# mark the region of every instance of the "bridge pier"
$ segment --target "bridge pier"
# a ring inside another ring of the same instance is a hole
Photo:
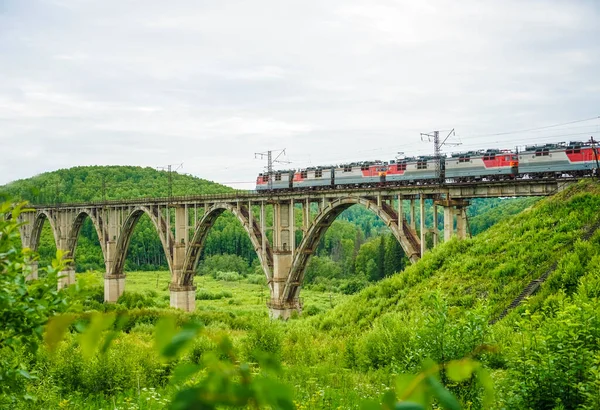
[[[28,264],[28,269],[26,279],[26,281],[30,281],[33,280],[38,279],[38,272],[39,262],[37,261],[30,261]]]
[[[75,270],[74,266],[70,265],[58,274],[58,291],[69,286],[76,283],[76,277]]]
[[[454,234],[455,216],[456,218],[456,234],[459,239],[465,239],[467,235],[467,219],[466,210],[469,204],[469,202],[465,200],[443,200],[435,202],[437,205],[441,205],[444,210],[444,241],[449,241]]]
[[[115,303],[123,293],[125,286],[125,278],[126,278],[124,274],[116,274],[112,275],[108,274],[104,276],[104,301],[110,303]]]
[[[425,203],[425,199],[423,195],[420,195],[419,201],[420,203],[420,237],[421,253],[421,257],[424,255],[427,249],[426,238],[426,226]]]
[[[273,276],[270,284],[271,292],[271,299],[267,304],[269,308],[269,314],[271,318],[285,319],[289,319],[294,312],[301,313],[301,306],[298,297],[286,301],[282,296],[291,271],[295,252],[294,200],[287,202],[276,202],[273,206],[274,221],[273,226]],[[323,207],[328,206],[323,203]]]
[[[172,282],[169,287],[170,291],[170,306],[179,309],[189,312],[193,312],[195,309],[195,304],[196,286],[190,285],[179,285]]]

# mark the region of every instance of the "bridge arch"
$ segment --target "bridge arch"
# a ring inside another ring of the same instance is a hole
[[[193,280],[202,250],[204,246],[208,233],[218,218],[224,211],[230,211],[241,223],[249,237],[264,271],[268,282],[272,277],[272,270],[273,262],[272,251],[267,241],[265,244],[265,253],[262,252],[262,238],[260,228],[256,221],[252,220],[252,226],[251,226],[249,214],[250,210],[244,206],[236,206],[229,203],[217,203],[206,209],[205,213],[194,229],[194,233],[184,259],[183,272],[177,284],[183,286],[192,286]]]
[[[60,250],[60,233],[57,226],[57,223],[50,213],[45,210],[41,210],[36,213],[35,218],[32,224],[30,237],[29,239],[29,243],[24,243],[24,237],[22,234],[22,245],[25,247],[29,247],[32,251],[37,251],[40,243],[40,239],[43,227],[45,220],[49,220],[48,221],[52,230],[56,248]]]
[[[153,207],[137,206],[129,212],[124,221],[117,239],[115,254],[112,262],[112,266],[107,266],[107,269],[114,275],[122,275],[124,264],[135,227],[144,214],[148,216],[155,227],[164,250],[170,271],[173,272],[173,256],[174,237],[169,228],[166,220],[157,207]],[[112,239],[108,237],[108,242]]]
[[[74,259],[78,240],[80,232],[87,217],[90,219],[97,233],[104,260],[106,261],[105,235],[103,233],[102,224],[103,222],[101,218],[96,215],[91,209],[82,209],[77,212],[73,219],[67,238],[67,249],[69,252],[69,257],[73,259],[73,264],[75,263]]]
[[[282,303],[292,302],[299,297],[300,288],[303,281],[306,268],[311,257],[314,253],[321,239],[327,230],[340,214],[347,209],[355,205],[361,205],[373,212],[388,226],[409,258],[413,262],[419,258],[419,246],[412,233],[407,231],[403,219],[398,225],[398,216],[391,206],[385,203],[379,204],[374,198],[347,196],[349,197],[340,198],[330,203],[319,212],[307,231],[295,253],[289,275],[280,298]]]

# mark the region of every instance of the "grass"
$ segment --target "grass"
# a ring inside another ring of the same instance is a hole
[[[213,311],[217,310],[231,312],[238,314],[268,314],[266,303],[270,297],[269,289],[266,285],[249,283],[247,278],[239,281],[225,281],[217,280],[210,276],[196,276],[194,282],[197,288],[196,295],[226,295],[220,298],[201,300],[196,300],[196,310]],[[133,271],[126,273],[125,286],[125,291],[144,294],[154,292],[158,294],[157,298],[168,302],[170,294],[169,290],[170,276],[169,271]],[[301,298],[304,304],[304,312],[311,314],[328,311],[348,299],[348,295],[337,293],[323,292],[304,289],[301,293]],[[104,273],[94,272],[98,279],[102,279]]]

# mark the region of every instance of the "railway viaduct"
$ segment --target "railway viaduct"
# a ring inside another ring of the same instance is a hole
[[[432,232],[434,247],[441,239],[448,240],[454,235],[463,238],[467,235],[466,208],[471,198],[527,196],[549,196],[559,191],[573,181],[551,180],[525,180],[452,184],[289,192],[256,192],[186,197],[157,198],[32,206],[31,210],[20,215],[22,245],[37,251],[44,219],[47,219],[52,229],[57,248],[74,256],[78,235],[86,218],[90,218],[97,232],[106,267],[104,279],[104,298],[106,302],[115,302],[124,291],[126,278],[124,264],[129,244],[136,224],[142,215],[148,215],[156,228],[166,256],[171,274],[170,293],[170,306],[189,311],[195,310],[195,287],[193,282],[198,262],[207,234],[219,216],[226,211],[232,212],[248,233],[266,277],[270,291],[269,309],[272,318],[288,318],[294,311],[301,312],[302,306],[299,296],[307,263],[325,232],[339,214],[353,205],[361,205],[378,215],[385,223],[399,242],[412,263],[417,261],[426,251],[425,233]],[[434,221],[439,221],[438,212],[443,214],[443,230],[438,230],[438,225],[426,227],[425,201],[433,199]],[[59,277],[59,288],[73,284],[75,280],[75,267],[72,261]],[[37,278],[37,261],[30,265],[29,278]],[[301,211],[302,223],[297,226],[295,220]]]

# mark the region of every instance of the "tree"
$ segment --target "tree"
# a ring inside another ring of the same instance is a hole
[[[28,249],[17,250],[14,245],[14,241],[19,235],[19,225],[16,221],[18,216],[23,210],[24,204],[13,205],[9,202],[0,203],[0,321],[2,325],[0,329],[0,396],[5,401],[14,402],[24,397],[24,382],[32,377],[26,364],[17,359],[23,349],[33,352],[37,351],[44,327],[49,317],[62,310],[65,304],[61,293],[57,291],[57,274],[63,267],[57,260],[53,267],[45,269],[46,273],[43,278],[29,283],[25,280],[27,272],[28,261],[35,259],[35,255]]]

